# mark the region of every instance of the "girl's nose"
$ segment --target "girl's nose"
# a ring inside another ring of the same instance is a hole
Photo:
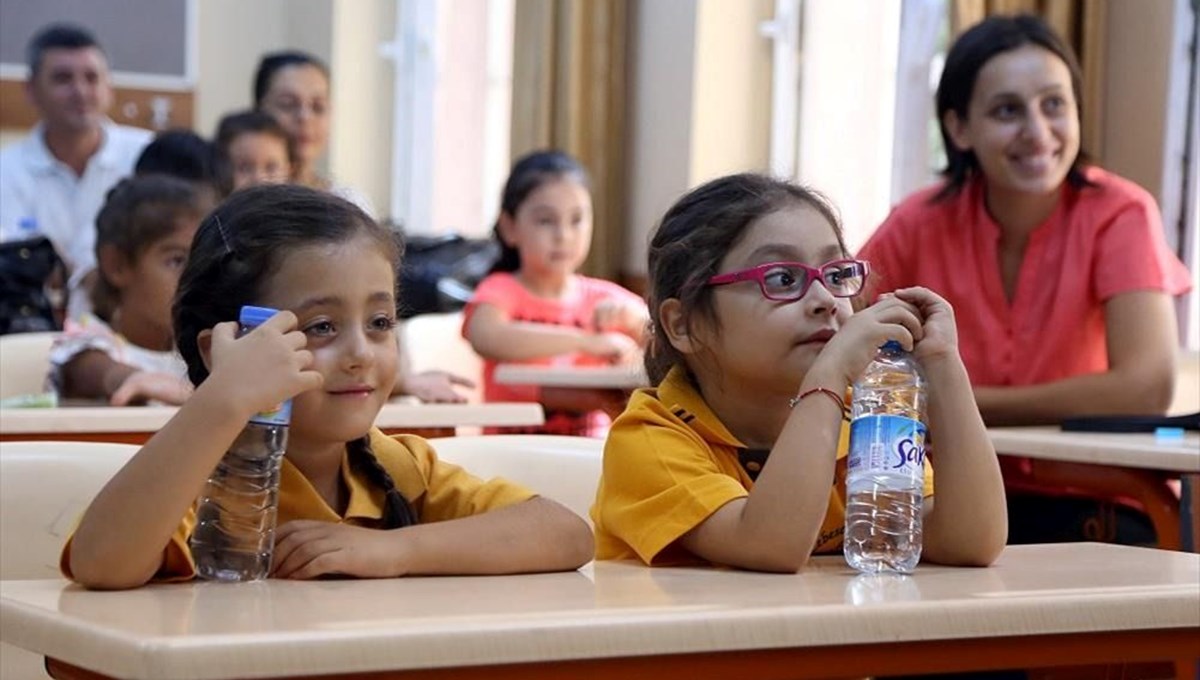
[[[361,369],[367,367],[372,363],[374,356],[371,343],[365,332],[361,329],[343,334],[344,345],[342,349],[342,360],[344,367],[348,370]]]
[[[816,316],[828,315],[834,313],[837,307],[837,299],[827,288],[822,280],[818,279],[811,283],[807,292],[799,301],[807,315]]]

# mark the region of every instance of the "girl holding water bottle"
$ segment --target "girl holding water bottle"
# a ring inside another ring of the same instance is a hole
[[[232,196],[200,224],[173,309],[175,336],[196,390],[174,417],[110,481],[91,504],[64,550],[61,563],[65,575],[90,588],[130,588],[154,579],[189,579],[196,571],[187,542],[195,524],[193,504],[210,474],[252,416],[292,399],[291,425],[279,480],[278,519],[271,576],[302,579],[334,574],[363,577],[387,577],[414,574],[479,574],[571,570],[590,560],[593,545],[585,522],[565,508],[503,479],[484,481],[440,460],[427,442],[416,436],[386,437],[372,426],[396,376],[396,277],[399,249],[396,237],[349,202],[320,191],[289,185],[251,187]],[[284,310],[238,338],[236,318],[246,303]]]
[[[639,558],[650,566],[701,561],[763,571],[796,572],[815,554],[841,550],[844,519],[847,433],[845,394],[887,341],[896,341],[922,365],[928,384],[929,459],[937,464],[938,494],[934,503],[931,469],[925,468],[923,557],[944,564],[984,566],[993,562],[1002,548],[1007,530],[1003,487],[993,448],[973,402],[967,374],[958,355],[953,311],[942,298],[923,288],[902,289],[853,314],[851,299],[862,291],[870,264],[849,258],[832,208],[817,194],[798,186],[751,173],[719,178],[686,194],[665,214],[652,239],[649,252],[650,300],[653,334],[646,357],[647,373],[654,387],[637,391],[610,431],[605,448],[602,478],[592,511],[598,559]]]

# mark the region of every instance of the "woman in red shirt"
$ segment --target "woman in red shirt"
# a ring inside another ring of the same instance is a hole
[[[1170,404],[1174,387],[1177,326],[1172,297],[1189,290],[1189,274],[1165,243],[1161,217],[1153,198],[1142,187],[1085,162],[1080,150],[1080,67],[1074,54],[1050,28],[1034,16],[990,17],[961,35],[948,54],[935,99],[948,161],[943,184],[915,193],[896,208],[859,253],[872,264],[881,292],[920,284],[943,295],[958,312],[960,347],[981,413],[989,425],[1056,423],[1073,416],[1113,414],[1163,414]]]

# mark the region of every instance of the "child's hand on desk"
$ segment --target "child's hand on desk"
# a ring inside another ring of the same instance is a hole
[[[637,306],[620,302],[615,300],[605,300],[598,303],[593,310],[593,326],[601,332],[620,331],[636,339],[643,336],[649,319],[646,310]]]
[[[294,520],[283,525],[277,530],[273,557],[272,576],[276,578],[299,579],[310,579],[329,574],[371,578],[393,577],[404,575],[397,554],[397,538],[392,532],[337,523],[309,520]]]
[[[466,403],[466,397],[455,390],[455,386],[460,386],[472,390],[475,386],[474,381],[445,371],[433,370],[404,376],[403,383],[398,387],[401,393],[414,396],[424,403]]]
[[[129,375],[112,394],[110,398],[110,406],[124,406],[144,403],[152,400],[170,405],[182,405],[193,391],[192,385],[184,378],[166,373],[147,371],[138,371]]]
[[[638,343],[632,338],[622,333],[613,332],[601,333],[586,333],[582,335],[581,351],[587,354],[603,358],[615,364],[630,362],[635,358],[640,350]]]
[[[216,325],[208,336],[211,340],[211,374],[202,387],[220,391],[236,401],[248,415],[273,409],[282,402],[308,390],[321,388],[324,376],[312,368],[314,360],[312,353],[305,349],[308,337],[297,329],[297,318],[291,311],[281,311],[243,337],[236,337],[238,324],[227,322]],[[200,343],[204,346],[206,332],[201,332]]]

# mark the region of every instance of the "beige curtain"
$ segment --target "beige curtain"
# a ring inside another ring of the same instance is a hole
[[[1006,15],[1027,13],[1041,16],[1075,51],[1082,65],[1083,77],[1081,98],[1082,116],[1081,140],[1083,148],[1097,163],[1103,160],[1102,135],[1103,90],[1105,67],[1104,42],[1106,27],[1106,0],[953,0],[951,7],[951,25],[955,36],[987,16],[999,14]]]
[[[582,273],[618,281],[622,262],[625,205],[624,158],[626,84],[625,69],[628,0],[515,0],[515,21],[511,147],[513,159],[535,149],[558,148],[578,158],[591,174],[594,211],[594,231],[591,253]]]

